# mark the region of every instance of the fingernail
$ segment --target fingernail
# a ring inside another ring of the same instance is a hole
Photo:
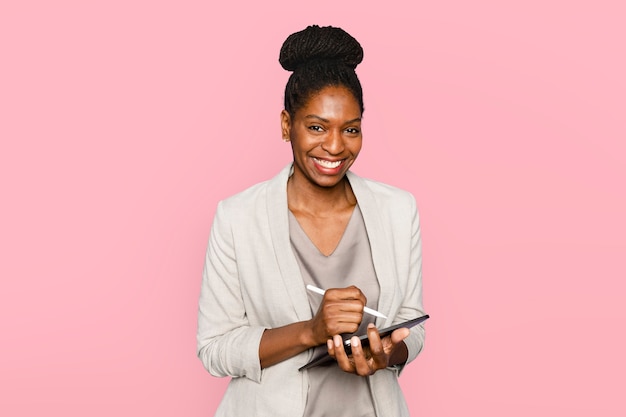
[[[375,328],[375,324],[371,323],[369,323],[367,327],[370,328]]]
[[[352,337],[351,342],[351,346],[354,347],[359,346],[360,341],[358,337],[354,336],[356,337]]]
[[[342,341],[341,337],[339,335],[335,335],[333,338],[335,346],[335,347],[339,347],[341,345]]]
[[[327,347],[329,350],[333,348],[333,341],[330,339],[328,339],[327,342]]]

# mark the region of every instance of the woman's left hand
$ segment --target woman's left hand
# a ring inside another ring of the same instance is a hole
[[[345,351],[342,339],[340,335],[336,335],[327,342],[328,351],[329,355],[335,358],[340,368],[346,372],[357,374],[363,376],[368,376],[374,374],[377,370],[406,361],[407,353],[406,346],[403,341],[409,334],[409,329],[405,328],[401,328],[394,331],[391,335],[381,339],[377,329],[373,324],[369,324],[367,330],[368,337],[370,346],[364,348],[361,344],[359,338],[355,336],[351,338],[351,347],[352,353],[349,357]]]

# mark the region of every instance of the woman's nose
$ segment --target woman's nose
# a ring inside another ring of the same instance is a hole
[[[324,140],[322,144],[322,148],[330,154],[335,155],[339,154],[343,151],[345,147],[341,132],[333,130],[331,130]]]

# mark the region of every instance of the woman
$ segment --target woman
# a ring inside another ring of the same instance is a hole
[[[211,375],[233,377],[216,415],[239,416],[405,416],[409,413],[396,379],[401,369],[421,351],[424,338],[423,326],[397,330],[381,340],[376,330],[423,315],[421,295],[421,248],[418,217],[414,198],[408,193],[386,185],[361,178],[349,171],[361,148],[362,89],[354,69],[362,61],[363,50],[355,39],[340,28],[311,26],[288,37],[282,47],[279,61],[284,68],[293,72],[285,89],[285,108],[280,115],[283,139],[291,144],[294,160],[273,179],[256,185],[218,204],[208,247],[199,304],[198,355]],[[367,334],[371,347],[364,348],[352,337],[352,355],[345,354],[341,334]],[[337,359],[328,366],[298,369],[322,353]],[[322,296],[306,290],[306,283],[329,290]],[[385,320],[363,312],[364,305],[387,315]]]

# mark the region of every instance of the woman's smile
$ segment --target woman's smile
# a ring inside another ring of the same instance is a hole
[[[340,160],[332,161],[324,159],[312,157],[316,168],[320,174],[325,175],[337,175],[342,171],[342,167],[345,161],[344,159]]]
[[[340,166],[343,162],[343,160],[331,161],[323,159],[315,158],[314,156],[314,161],[319,165],[320,165],[324,168],[330,169],[334,169]]]

